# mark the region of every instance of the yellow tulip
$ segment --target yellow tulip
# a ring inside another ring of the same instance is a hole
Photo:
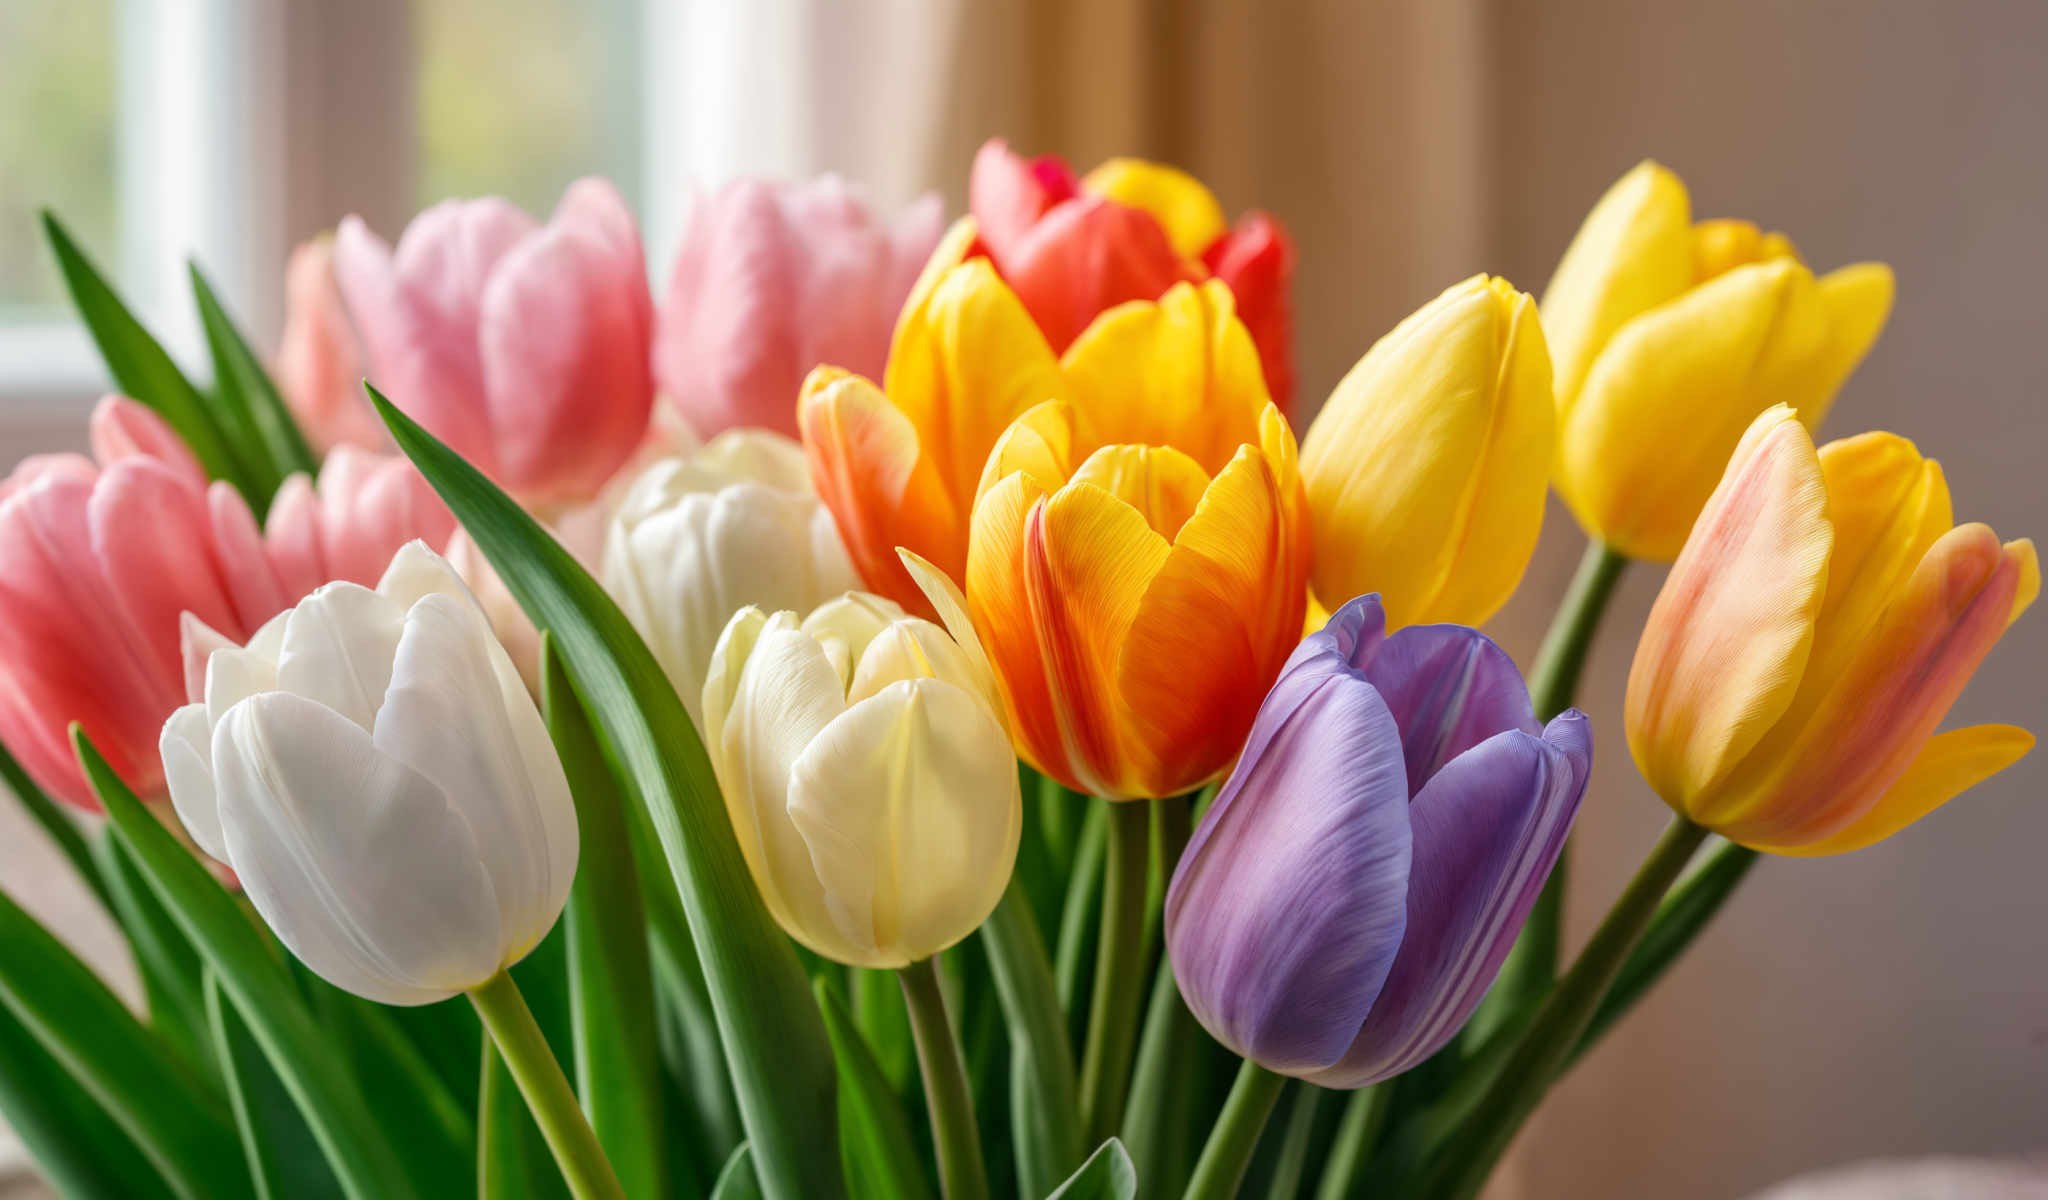
[[[1304,438],[1300,460],[1315,531],[1313,585],[1318,603],[1330,610],[1366,592],[1379,592],[1390,628],[1429,621],[1479,625],[1500,608],[1520,581],[1538,539],[1553,443],[1552,368],[1533,301],[1503,280],[1481,275],[1452,287],[1383,336],[1339,383]]]
[[[1893,298],[1893,275],[1882,263],[1857,263],[1818,278],[1801,262],[1788,238],[1737,220],[1692,222],[1687,191],[1676,174],[1647,161],[1623,177],[1599,200],[1562,259],[1540,306],[1555,373],[1558,447],[1554,472],[1559,491],[1589,535],[1632,557],[1666,562],[1675,557],[1747,424],[1772,403],[1789,404],[1809,430],[1817,428],[1838,390],[1883,329]]]
[[[1972,674],[2040,587],[2034,545],[2024,539],[2002,544],[1984,524],[1953,525],[1947,484],[1938,465],[1895,434],[1871,433],[1830,443],[1818,451],[1792,409],[1775,405],[1750,424],[1651,610],[1632,668],[1624,710],[1631,749],[1642,774],[1672,807],[1696,822],[1754,849],[1790,855],[1825,855],[1859,849],[1891,835],[2025,754],[2034,736],[2013,726],[1987,725],[1934,733]]]

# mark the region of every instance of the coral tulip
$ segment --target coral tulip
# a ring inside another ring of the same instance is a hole
[[[1934,732],[1972,674],[2039,589],[2039,566],[2031,541],[2000,542],[1984,524],[1953,525],[1948,490],[1939,466],[1895,434],[1871,433],[1830,443],[1817,452],[1801,419],[1778,405],[1758,417],[1744,436],[1655,602],[1634,658],[1625,705],[1630,745],[1642,774],[1674,810],[1751,848],[1795,856],[1853,851],[1889,836],[2020,757],[2033,745],[2033,735],[2012,726],[1988,725]]]
[[[1333,1088],[1357,1088],[1397,1074],[1422,1062],[1456,1035],[1490,986],[1561,850],[1584,792],[1591,768],[1590,722],[1574,709],[1539,728],[1521,677],[1504,652],[1477,631],[1454,625],[1412,626],[1389,636],[1375,596],[1348,602],[1295,652],[1260,709],[1241,760],[1194,832],[1170,883],[1164,916],[1169,960],[1191,1012],[1222,1044],[1270,1069]]]
[[[1533,301],[1502,280],[1479,275],[1449,289],[1382,338],[1339,383],[1302,440],[1301,463],[1315,530],[1314,591],[1326,607],[1371,590],[1379,594],[1391,626],[1444,621],[1477,625],[1492,616],[1513,593],[1534,550],[1541,524],[1553,439],[1551,366]]]
[[[603,583],[652,650],[693,718],[701,722],[700,698],[713,651],[731,616],[745,606],[809,611],[859,584],[829,513],[811,491],[802,449],[785,437],[763,430],[730,430],[691,455],[659,460],[636,478],[610,525],[603,554]]]
[[[1019,750],[1035,767],[1069,787],[1116,799],[1167,796],[1199,786],[1226,768],[1241,746],[1257,704],[1301,635],[1310,547],[1306,505],[1292,433],[1265,393],[1256,355],[1221,285],[1178,286],[1157,304],[1122,305],[1098,322],[1066,355],[1074,398],[1037,405],[1011,425],[987,459],[974,505],[965,589],[970,611],[995,663]]]
[[[1023,821],[1018,777],[987,660],[952,603],[957,637],[878,596],[851,592],[803,617],[748,607],[736,614],[718,641],[702,696],[704,737],[748,866],[771,913],[791,936],[827,958],[861,967],[896,968],[929,958],[979,928],[1009,885]]]
[[[944,211],[936,194],[927,195],[889,222],[878,218],[858,192],[834,176],[795,185],[742,179],[694,201],[689,209],[658,321],[653,364],[661,391],[701,437],[739,426],[766,428],[795,437],[798,388],[812,367],[829,362],[872,377],[881,374],[897,314],[941,232]]]
[[[447,563],[415,541],[397,553],[375,591],[347,582],[326,585],[261,627],[246,647],[216,648],[205,665],[205,699],[176,710],[161,731],[161,754],[175,809],[201,849],[236,872],[251,903],[294,955],[335,986],[380,1003],[418,1006],[482,986],[533,948],[561,913],[578,860],[577,818],[563,770],[540,714],[473,600]]]
[[[1567,250],[1540,305],[1556,377],[1558,453],[1554,473],[1560,492],[1588,533],[1631,557],[1668,562],[1676,556],[1745,427],[1772,402],[1789,403],[1810,430],[1818,427],[1839,388],[1871,347],[1885,323],[1894,293],[1891,271],[1881,264],[1861,262],[1816,279],[1782,234],[1764,234],[1745,221],[1692,222],[1685,185],[1663,167],[1646,161],[1604,194]]]
[[[165,716],[189,698],[180,642],[183,613],[238,641],[312,587],[333,578],[375,579],[398,546],[411,537],[445,538],[454,520],[408,463],[345,449],[330,457],[318,487],[294,476],[273,508],[265,533],[239,494],[224,482],[208,483],[198,463],[162,420],[135,401],[109,396],[92,415],[91,440],[98,463],[73,454],[30,458],[0,484],[0,656],[9,664],[0,693],[0,736],[44,789],[84,809],[98,805],[71,752],[67,726],[78,720],[117,772],[143,798],[161,798],[163,784],[154,745]]]
[[[335,238],[335,271],[370,362],[370,378],[394,403],[531,507],[550,509],[592,498],[634,451],[647,427],[653,391],[650,363],[652,310],[639,235],[631,215],[610,183],[588,178],[571,186],[545,228],[500,198],[443,202],[416,217],[393,251],[355,216],[343,220]]]
[[[323,454],[345,444],[378,451],[389,447],[388,434],[369,403],[362,386],[369,369],[335,277],[333,240],[324,236],[300,245],[291,254],[286,273],[286,318],[275,366],[277,384],[298,424],[314,447]]]

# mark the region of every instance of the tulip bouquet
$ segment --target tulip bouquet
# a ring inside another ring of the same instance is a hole
[[[1539,303],[1496,277],[1458,282],[1374,343],[1301,431],[1290,354],[1291,239],[1263,213],[1230,222],[1204,186],[1170,167],[1117,159],[1085,175],[991,142],[973,162],[969,213],[944,230],[935,198],[885,221],[843,183],[740,183],[697,199],[659,305],[631,214],[606,183],[578,182],[545,225],[496,199],[437,205],[389,245],[352,218],[292,259],[283,345],[266,363],[194,271],[212,378],[196,384],[139,324],[53,217],[46,229],[71,292],[121,391],[92,414],[91,455],[27,459],[0,486],[0,772],[128,937],[143,1001],[132,1008],[11,900],[0,895],[0,1107],[56,1186],[76,1197],[790,1197],[1474,1196],[1545,1091],[1659,978],[1757,860],[1849,852],[1890,835],[2027,752],[2031,735],[2004,725],[1936,732],[1969,676],[2040,588],[2033,546],[1954,519],[1941,469],[1889,432],[1815,444],[1811,433],[1887,318],[1891,275],[1870,263],[1815,277],[1784,236],[1693,216],[1678,178],[1646,163],[1599,200]],[[1595,744],[1571,695],[1616,579],[1631,561],[1673,564],[1636,648],[1623,719],[1641,777],[1676,815],[1581,951],[1560,953],[1558,895]],[[1588,555],[1528,676],[1481,631],[1522,577],[1553,485],[1588,532]]]

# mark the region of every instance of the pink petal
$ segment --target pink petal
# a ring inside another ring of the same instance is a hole
[[[169,425],[152,410],[137,401],[118,395],[106,395],[96,405],[89,423],[89,440],[95,457],[103,467],[127,458],[141,457],[159,461],[201,489],[206,485],[207,477],[199,462]]]

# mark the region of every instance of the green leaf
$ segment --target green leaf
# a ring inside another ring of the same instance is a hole
[[[442,496],[536,625],[552,635],[571,681],[612,758],[622,765],[656,830],[683,905],[706,978],[744,1123],[769,1196],[832,1200],[845,1190],[836,1147],[833,1062],[825,1030],[790,942],[768,913],[752,883],[703,746],[666,676],[618,608],[577,561],[498,487],[369,388],[396,442]]]
[[[204,980],[204,1003],[212,1038],[257,1193],[264,1200],[320,1200],[345,1194],[322,1158],[318,1144],[216,978],[209,971]]]
[[[1199,1103],[1203,1098],[1197,1083],[1204,1058],[1222,1055],[1221,1048],[1204,1032],[1183,1003],[1169,963],[1163,960],[1157,967],[1136,1058],[1122,1132],[1138,1173],[1158,1195],[1176,1196],[1185,1188],[1200,1149],[1197,1126],[1203,1126]]]
[[[1046,1200],[1130,1200],[1137,1195],[1138,1186],[1136,1173],[1129,1156],[1120,1140],[1113,1137],[1103,1143],[1070,1178],[1048,1196]]]
[[[755,1168],[750,1145],[743,1141],[731,1154],[720,1173],[710,1193],[709,1200],[761,1200],[763,1193]]]
[[[243,460],[261,464],[267,496],[292,473],[316,474],[319,464],[269,374],[228,315],[197,263],[188,265],[192,288],[214,366],[214,393],[218,400],[217,412],[223,425],[231,427]]]
[[[1293,1200],[1300,1195],[1310,1142],[1321,1101],[1328,1093],[1322,1089],[1306,1083],[1297,1083],[1289,1087],[1293,1094],[1283,1135],[1279,1143],[1266,1194],[1273,1200]]]
[[[398,1200],[424,1195],[387,1132],[367,1104],[328,1032],[314,1023],[287,970],[232,898],[141,804],[74,723],[71,735],[81,762],[122,842],[151,888],[213,971],[306,1119],[347,1194],[360,1200]]]
[[[1014,880],[980,932],[1007,1025],[1011,1050],[1009,1110],[1020,1192],[1027,1196],[1044,1196],[1076,1169],[1084,1154],[1073,1054],[1050,962],[1021,882]]]
[[[845,972],[850,980],[850,1009],[854,1022],[891,1087],[900,1093],[914,1090],[922,1096],[922,1085],[910,1021],[901,986],[894,971],[851,967]]]
[[[13,1015],[4,1004],[0,1004],[0,1114],[27,1148],[44,1178],[70,1200],[116,1200],[172,1194],[171,1184],[152,1166],[130,1137]]]
[[[495,1045],[488,1038],[483,1043],[478,1121],[480,1132],[477,1194],[481,1200],[566,1200],[571,1194],[536,1122]]]
[[[566,932],[575,1081],[581,1104],[622,1185],[631,1196],[657,1196],[667,1191],[658,1059],[648,1051],[658,1040],[648,939],[621,797],[595,735],[547,635],[542,635],[542,708],[577,807],[580,864],[563,916]]]
[[[43,227],[75,306],[93,338],[119,391],[155,410],[187,444],[210,477],[230,481],[258,513],[265,510],[270,495],[261,489],[259,477],[238,458],[231,440],[198,388],[186,377],[164,349],[135,318],[52,213],[42,213]]]
[[[1068,1022],[1070,1043],[1079,1045],[1085,1037],[1102,893],[1107,842],[1108,801],[1091,803],[1080,833],[1071,876],[1063,904],[1055,952],[1055,976],[1060,1003]]]
[[[79,825],[33,780],[5,746],[0,744],[0,780],[17,798],[31,817],[52,841],[111,915],[113,909],[112,899],[87,840]]]
[[[851,1195],[858,1200],[923,1200],[933,1195],[931,1184],[916,1150],[909,1121],[899,1099],[849,1013],[833,982],[822,978],[813,984],[837,1062],[839,1074],[839,1137]]]
[[[125,933],[145,987],[151,1025],[174,1042],[193,1064],[210,1064],[215,1058],[202,989],[203,968],[198,956],[168,913],[164,911],[114,836],[105,829],[92,845],[113,901],[113,912]]]
[[[0,892],[0,944],[7,952],[0,960],[0,1002],[105,1109],[180,1195],[196,1200],[251,1194],[242,1166],[241,1152],[224,1099],[160,1038],[147,1029],[91,970],[5,894]]]

